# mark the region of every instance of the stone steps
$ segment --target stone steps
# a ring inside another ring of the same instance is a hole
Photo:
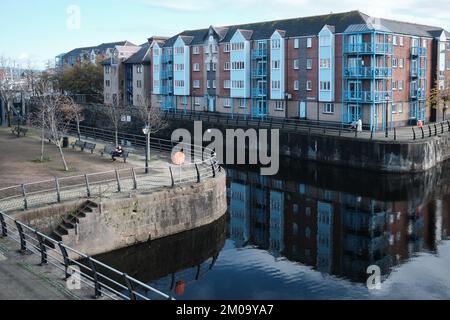
[[[92,213],[99,209],[97,204],[89,200],[82,205],[80,207],[76,212],[68,214],[63,220],[59,226],[52,232],[51,237],[57,241],[65,243],[71,237],[76,235],[76,225],[81,223],[81,222],[87,215]]]

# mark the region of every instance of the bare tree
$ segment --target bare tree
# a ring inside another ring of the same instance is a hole
[[[3,101],[5,105],[7,114],[7,119],[8,125],[10,128],[12,124],[11,121],[11,113],[13,100],[17,93],[16,84],[14,80],[14,74],[13,65],[10,59],[0,56],[0,97]]]
[[[150,154],[151,154],[150,145],[150,139],[152,135],[166,128],[168,124],[161,109],[161,108],[152,105],[151,98],[150,96],[143,97],[145,98],[138,97],[138,105],[133,107],[135,111],[137,117],[144,123],[145,127],[144,131],[146,134],[146,168],[148,171],[148,160],[151,159]]]
[[[81,140],[81,136],[80,123],[85,120],[84,115],[83,109],[80,105],[76,104],[74,107],[75,117],[75,119],[77,127],[78,140]]]
[[[42,116],[43,124],[43,131],[46,130],[48,134],[46,138],[58,148],[65,171],[69,171],[62,147],[62,139],[68,132],[72,121],[75,121],[78,105],[70,98],[66,96],[57,94],[48,94],[40,97],[41,107],[42,109],[38,115]]]
[[[109,119],[114,131],[115,135],[115,142],[116,148],[119,144],[119,141],[118,134],[120,126],[122,122],[122,119],[125,114],[125,109],[120,105],[116,102],[115,102],[111,105],[107,105],[106,107],[108,111],[108,113]]]

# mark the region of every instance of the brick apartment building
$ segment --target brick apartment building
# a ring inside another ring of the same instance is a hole
[[[151,79],[150,93],[153,104],[173,112],[193,110],[208,112],[217,112],[230,115],[243,114],[254,117],[268,117],[293,118],[344,123],[349,123],[361,118],[367,129],[376,130],[413,123],[419,120],[427,121],[434,120],[440,115],[427,105],[427,99],[433,86],[437,84],[442,88],[450,87],[450,33],[441,28],[385,19],[372,18],[358,11],[344,13],[223,27],[210,27],[206,29],[185,31],[170,38],[149,39],[151,55],[145,78]]]
[[[118,42],[108,43],[103,43],[96,46],[77,48],[74,49],[69,52],[61,54],[55,57],[55,68],[59,71],[63,71],[77,64],[80,64],[84,62],[97,63],[101,62],[108,57],[110,57],[112,52],[116,46],[135,46],[134,44],[128,41],[122,41]]]

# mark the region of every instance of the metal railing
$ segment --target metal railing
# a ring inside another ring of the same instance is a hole
[[[99,298],[103,296],[115,300],[152,300],[156,299],[173,300],[172,297],[134,278],[66,245],[51,238],[35,229],[28,226],[8,215],[0,211],[0,226],[1,230],[0,237],[7,237],[20,245],[20,252],[25,253],[31,253],[40,258],[40,265],[51,265],[64,273],[64,280],[69,281],[76,280],[94,290],[93,298]]]
[[[98,196],[108,196],[115,193],[151,190],[157,188],[172,188],[176,186],[191,183],[199,183],[205,179],[215,177],[223,170],[219,165],[214,151],[205,147],[177,143],[163,139],[152,138],[150,142],[151,148],[164,152],[171,153],[177,145],[185,152],[188,159],[193,160],[180,166],[170,164],[157,166],[151,165],[147,175],[145,167],[131,168],[60,178],[32,183],[23,184],[0,189],[0,210],[5,211],[23,210],[44,205],[48,205],[81,198],[90,198]],[[114,141],[115,133],[108,130],[81,126],[81,132],[84,137],[105,141]],[[146,147],[146,137],[125,133],[119,133],[119,139],[129,141],[137,147]],[[76,129],[72,126],[71,133],[76,134]]]
[[[286,131],[329,135],[342,137],[372,140],[409,141],[421,140],[433,137],[450,132],[450,121],[445,121],[437,123],[432,123],[425,125],[421,128],[416,125],[404,127],[390,128],[387,132],[384,130],[371,130],[368,126],[363,126],[364,132],[357,132],[351,124],[344,124],[336,122],[305,120],[286,118],[262,117],[258,118],[251,115],[226,114],[191,111],[181,111],[177,112],[166,112],[166,118],[176,120],[203,121],[214,124],[214,123],[243,128],[274,129],[278,129]]]

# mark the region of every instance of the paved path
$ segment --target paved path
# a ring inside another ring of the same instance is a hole
[[[0,239],[0,300],[61,300],[80,299],[78,295],[66,289],[60,275],[58,276],[50,266],[40,267],[36,265],[38,258],[29,256],[24,256],[15,251],[17,248],[11,240],[5,239]]]

